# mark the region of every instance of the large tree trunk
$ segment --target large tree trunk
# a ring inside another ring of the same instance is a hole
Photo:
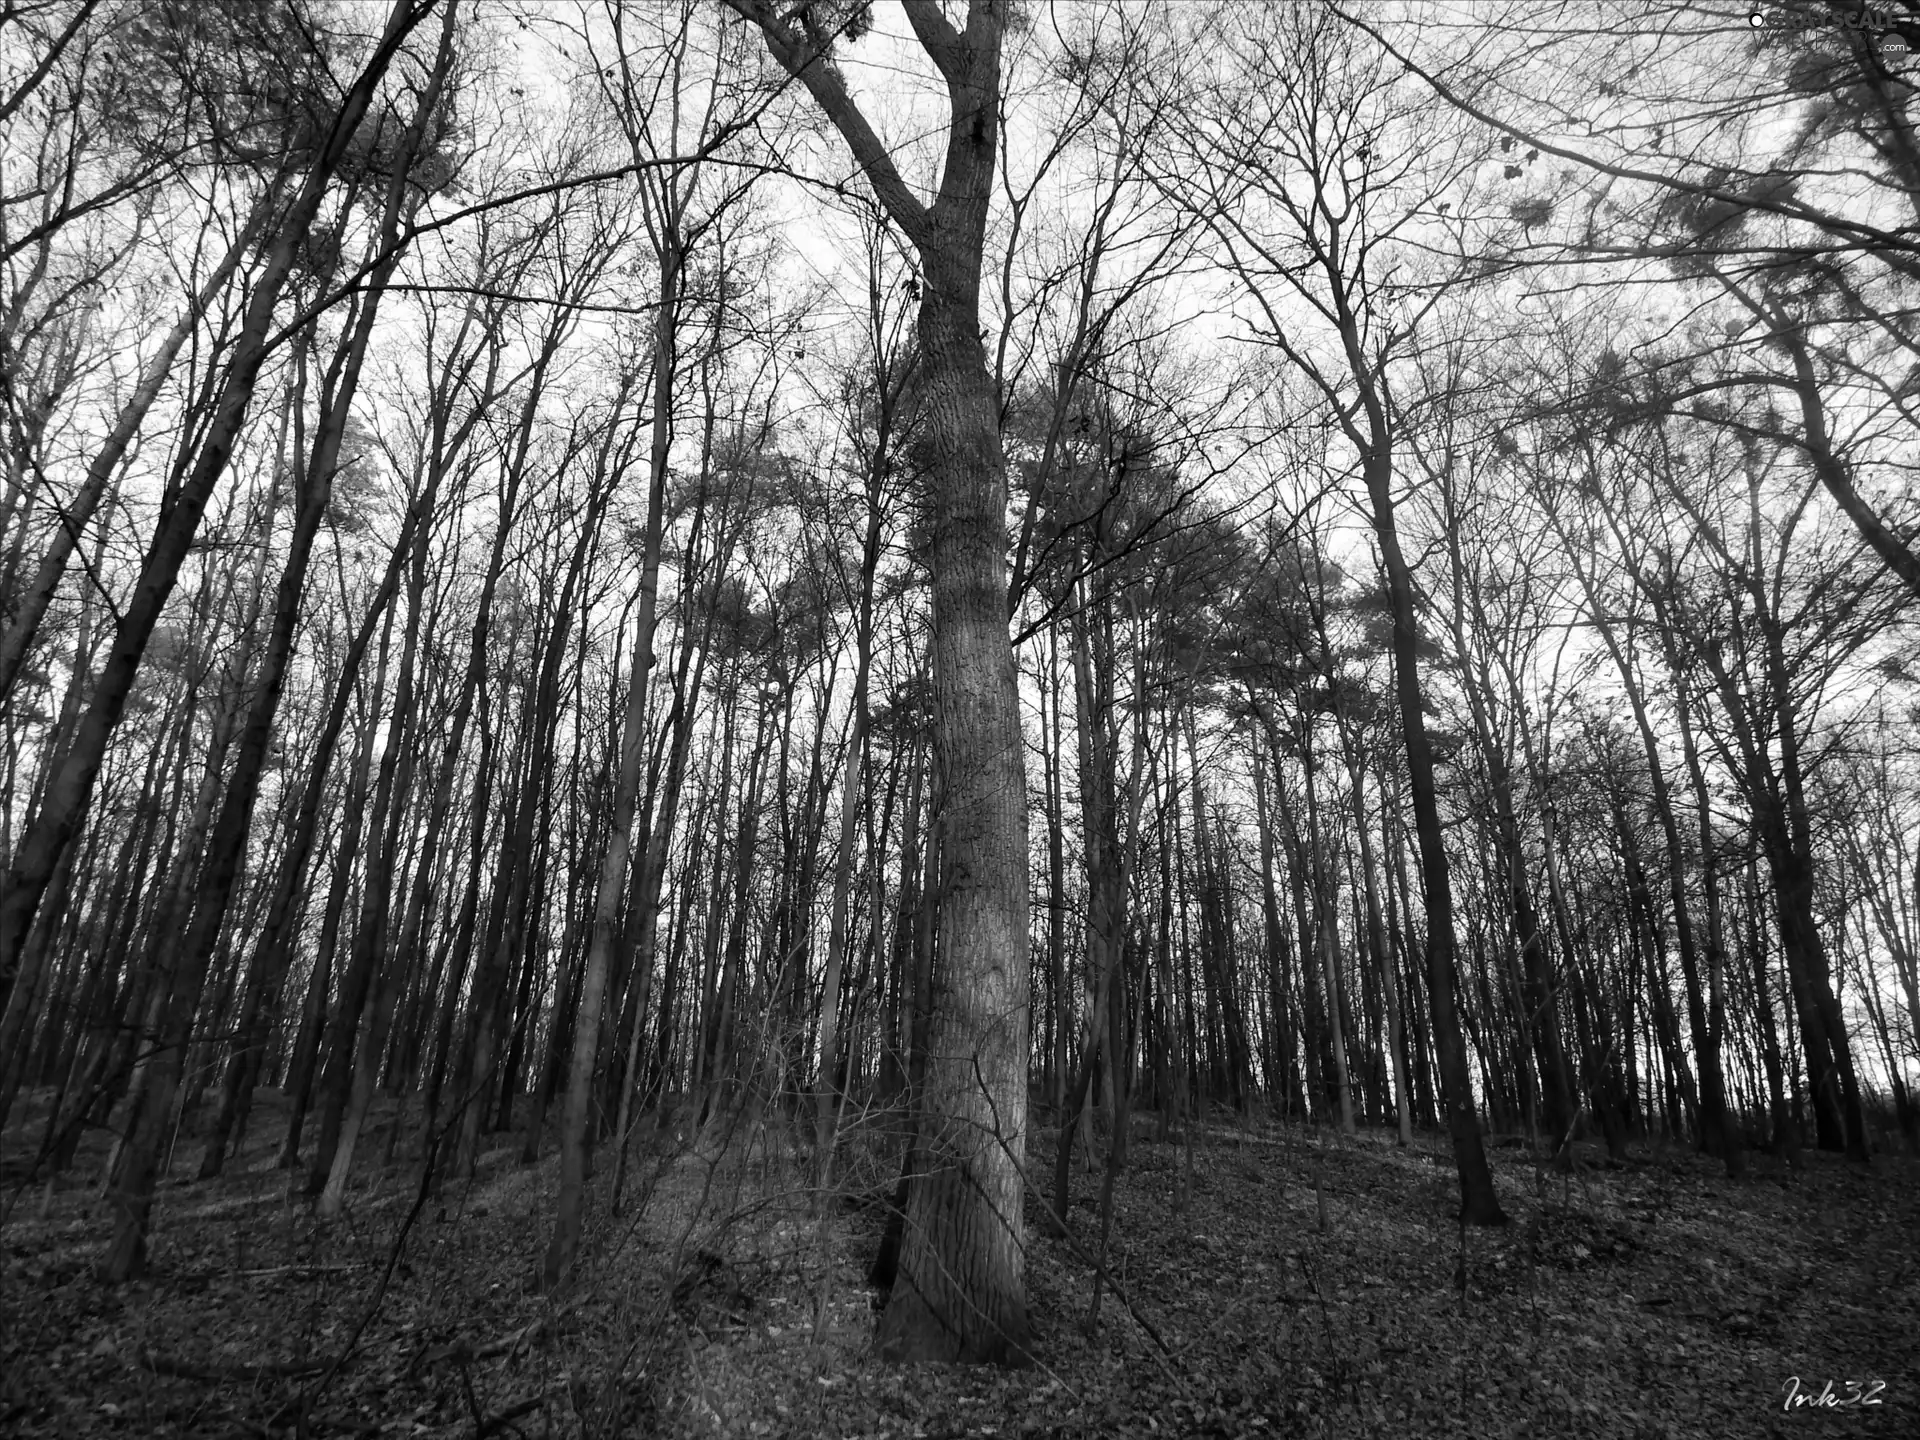
[[[929,207],[910,190],[852,97],[804,7],[787,20],[763,0],[729,0],[758,26],[774,58],[803,83],[846,140],[884,207],[916,247],[922,268],[919,318],[927,441],[934,614],[934,689],[943,840],[942,945],[918,1141],[920,1169],[910,1189],[898,1279],[878,1330],[881,1353],[898,1360],[1024,1362],[1029,1335],[1025,1295],[1021,1173],[1025,1144],[1028,1044],[1028,866],[1023,744],[1016,673],[1007,628],[1006,477],[995,388],[981,339],[979,299],[986,221],[994,184],[1004,6],[997,0],[971,0],[958,30],[935,4],[907,7],[916,35],[945,81],[952,108],[937,199]]]
[[[941,905],[943,963],[938,973],[919,1140],[922,1168],[910,1191],[899,1272],[880,1330],[881,1353],[898,1360],[1022,1361],[1028,1341],[1022,1213],[1028,1054],[1027,823],[1017,685],[1006,620],[1005,475],[998,434],[998,406],[980,340],[978,308],[980,233],[949,219],[935,244],[921,248],[928,294],[919,320],[932,445],[935,701],[947,878]],[[998,44],[969,116],[987,174],[991,174]]]

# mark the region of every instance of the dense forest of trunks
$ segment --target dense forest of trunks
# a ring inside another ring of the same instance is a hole
[[[0,1095],[9,1188],[58,1183],[92,1134],[110,1134],[108,1280],[139,1274],[160,1176],[218,1176],[275,1088],[278,1160],[326,1215],[376,1166],[468,1180],[492,1136],[561,1158],[558,1215],[527,1255],[555,1285],[573,1268],[594,1183],[622,1184],[636,1134],[782,1112],[810,1134],[823,1184],[849,1112],[900,1115],[889,1354],[1016,1359],[1025,1339],[1020,1210],[1029,1172],[1064,1211],[1072,1146],[1123,1165],[1129,1109],[1174,1135],[1213,1109],[1450,1137],[1465,1218],[1498,1224],[1488,1132],[1558,1155],[1665,1135],[1719,1158],[1920,1147],[1920,676],[1914,673],[1919,155],[1902,34],[1796,0],[1799,28],[1754,29],[1733,9],[1503,5],[1448,12],[1324,5],[768,4],[49,0],[10,7],[0,81],[1,698]]]

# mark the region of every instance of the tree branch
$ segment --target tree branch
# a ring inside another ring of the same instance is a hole
[[[729,9],[758,27],[770,53],[790,75],[802,82],[850,147],[854,158],[890,215],[917,247],[930,240],[929,209],[907,187],[885,145],[874,131],[848,89],[844,77],[825,50],[779,17],[765,0],[723,0]]]
[[[1845,236],[1897,265],[1895,251],[1909,258],[1920,252],[1909,231],[1890,230],[1854,221],[1790,198],[1742,194],[1719,185],[1609,161],[1554,143],[1545,137],[1511,124],[1482,108],[1397,48],[1379,29],[1335,5],[1332,13],[1371,39],[1444,100],[1468,116],[1547,155],[1570,161],[1613,178],[1646,182],[1677,192],[1800,221],[1836,237]]]
[[[967,78],[961,62],[961,36],[946,19],[936,0],[900,0],[916,36],[949,85],[950,92],[965,83]]]

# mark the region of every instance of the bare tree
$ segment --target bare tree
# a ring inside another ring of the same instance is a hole
[[[1006,629],[1006,476],[999,435],[999,406],[981,337],[980,296],[987,215],[995,177],[1001,50],[1008,16],[1000,0],[970,0],[957,28],[935,0],[909,0],[905,7],[916,38],[944,84],[949,104],[945,158],[932,203],[921,200],[856,100],[833,49],[863,24],[864,7],[804,7],[784,13],[764,0],[728,0],[734,10],[759,28],[771,56],[803,85],[841,135],[888,215],[914,245],[921,263],[919,332],[930,469],[935,708],[945,865],[941,910],[942,950],[905,1243],[880,1334],[882,1352],[893,1358],[1018,1363],[1028,1345],[1021,1169],[1026,1131],[1028,1022],[1027,870],[1024,762],[1014,661]]]
[[[267,352],[278,302],[297,253],[390,63],[432,6],[398,0],[369,56],[328,123],[297,196],[273,229],[268,261],[249,301],[246,323],[233,348],[213,418],[190,473],[166,504],[84,717],[49,784],[37,814],[13,856],[0,896],[0,975],[12,975],[45,889],[89,802],[109,739],[118,723],[148,641],[247,414],[258,372]]]

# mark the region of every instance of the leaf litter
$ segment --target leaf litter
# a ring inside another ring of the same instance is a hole
[[[767,1436],[872,1440],[1308,1436],[1689,1437],[1920,1434],[1920,1163],[1884,1155],[1867,1171],[1815,1154],[1798,1173],[1759,1155],[1737,1182],[1703,1157],[1663,1150],[1618,1169],[1583,1163],[1563,1174],[1504,1151],[1495,1166],[1508,1227],[1461,1231],[1449,1159],[1429,1137],[1402,1151],[1385,1136],[1223,1124],[1198,1136],[1186,1206],[1176,1209],[1183,1152],[1137,1131],[1116,1190],[1101,1313],[1091,1325],[1092,1257],[1100,1254],[1099,1176],[1075,1165],[1070,1241],[1049,1237],[1030,1195],[1028,1277],[1035,1366],[1022,1370],[883,1365],[871,1351],[879,1298],[864,1277],[884,1219],[885,1156],[850,1136],[846,1178],[822,1223],[802,1146],[764,1122],[756,1132],[640,1146],[616,1217],[602,1176],[580,1276],[562,1293],[539,1294],[531,1283],[554,1198],[554,1162],[521,1167],[516,1142],[487,1155],[475,1181],[424,1198],[401,1170],[353,1192],[341,1221],[319,1223],[260,1144],[220,1179],[163,1190],[151,1275],[116,1291],[92,1279],[109,1223],[96,1188],[79,1177],[14,1207],[0,1238],[0,1433],[9,1436]],[[1796,1379],[1800,1394],[1843,1398],[1880,1381],[1876,1406],[1789,1406]],[[1052,1132],[1035,1131],[1029,1162],[1051,1159]]]

